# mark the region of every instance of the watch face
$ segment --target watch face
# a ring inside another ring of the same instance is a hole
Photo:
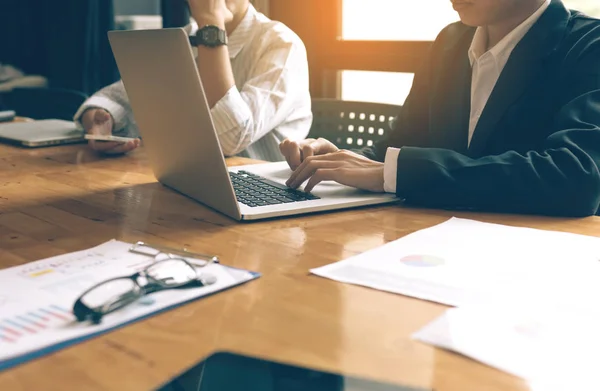
[[[216,26],[212,25],[208,25],[198,30],[197,35],[197,40],[196,44],[204,45],[205,46],[214,47],[227,44],[227,39],[225,31]]]
[[[205,42],[210,43],[217,43],[219,39],[219,30],[216,28],[210,27],[206,27],[202,32],[202,37]]]

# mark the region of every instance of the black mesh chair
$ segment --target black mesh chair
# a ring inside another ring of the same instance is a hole
[[[74,115],[82,103],[86,100],[88,96],[82,92],[66,89],[44,88],[16,88],[4,95],[3,102],[7,108],[16,112],[18,116],[27,117],[38,120],[41,119],[53,119],[72,120]]]
[[[401,106],[397,105],[365,102],[347,101],[332,99],[312,99],[313,122],[308,137],[315,138],[323,137],[335,144],[338,148],[347,149],[359,148],[372,145],[377,141],[385,137],[386,133],[390,130],[394,120],[401,110]]]

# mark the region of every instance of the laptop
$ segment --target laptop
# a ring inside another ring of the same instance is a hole
[[[326,181],[316,186],[311,193],[290,189],[284,184],[292,172],[285,161],[228,168],[215,130],[188,36],[182,28],[170,29],[114,31],[109,32],[109,40],[143,140],[154,175],[160,183],[218,211],[236,220],[255,220],[395,202],[399,200],[394,194],[376,194]]]
[[[19,145],[25,147],[40,147],[85,142],[83,130],[77,128],[75,122],[56,119],[48,119],[46,120],[41,120],[22,122],[0,123],[0,140],[7,143]]]

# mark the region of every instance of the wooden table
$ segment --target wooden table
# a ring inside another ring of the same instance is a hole
[[[413,341],[408,336],[444,311],[444,306],[402,296],[334,282],[308,274],[308,269],[343,259],[443,221],[453,215],[485,221],[595,235],[600,235],[600,218],[569,219],[483,214],[456,213],[388,206],[252,223],[238,223],[159,185],[151,174],[143,149],[123,157],[100,159],[82,145],[31,150],[0,146],[0,267],[7,267],[96,245],[112,238],[190,248],[195,251],[218,254],[224,264],[262,272],[262,277],[245,285],[187,305],[0,373],[0,390],[74,389],[79,390],[149,390],[216,350],[229,350],[354,375],[415,386],[430,387],[438,391],[528,390],[528,386],[520,380],[466,358]],[[248,163],[243,159],[230,159],[229,164]]]

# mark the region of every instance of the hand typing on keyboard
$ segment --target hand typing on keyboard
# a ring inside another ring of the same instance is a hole
[[[318,199],[319,197],[309,193],[289,188],[286,186],[257,175],[244,171],[230,172],[231,181],[238,201],[248,206],[253,207],[272,205]]]

